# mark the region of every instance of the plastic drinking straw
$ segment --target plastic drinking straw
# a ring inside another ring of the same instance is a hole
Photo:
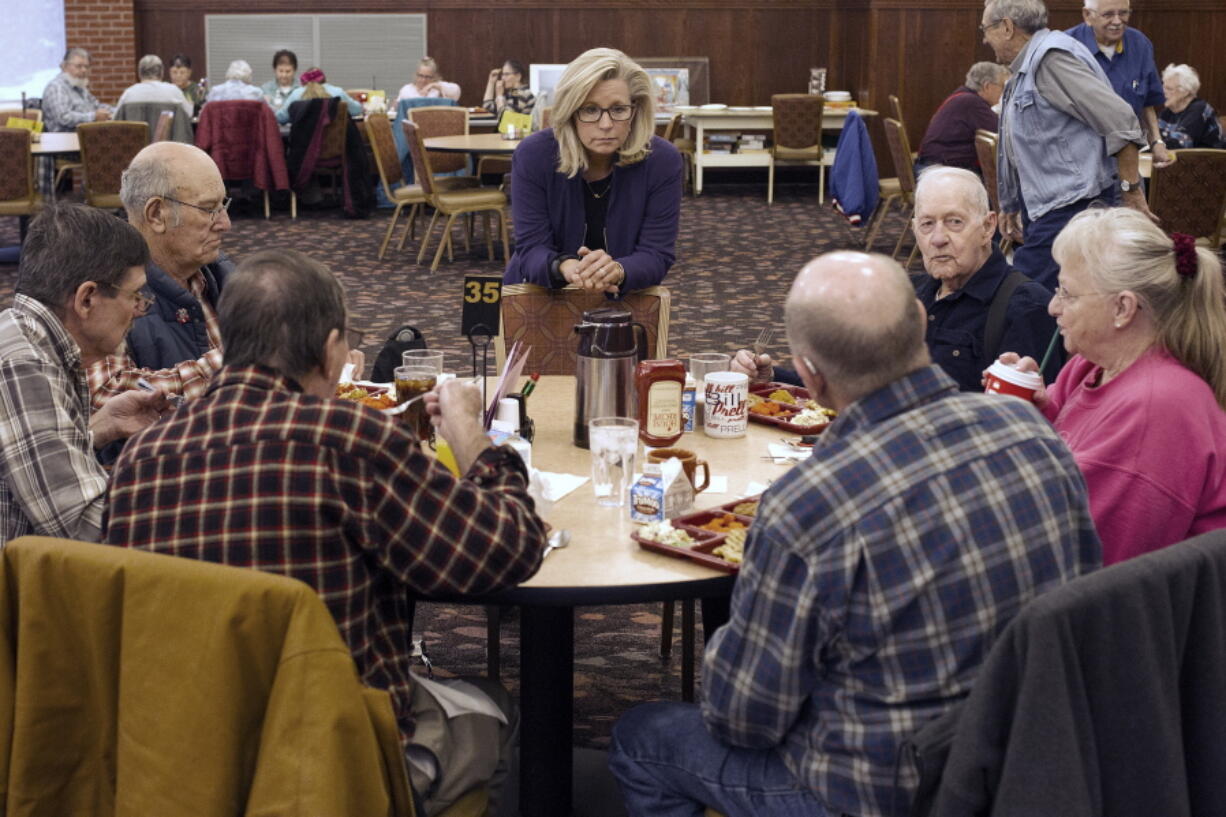
[[[1039,373],[1042,374],[1053,353],[1061,334],[1058,326],[1050,341],[1045,353],[1039,366]]]

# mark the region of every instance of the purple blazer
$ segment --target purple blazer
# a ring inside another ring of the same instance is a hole
[[[682,159],[675,146],[659,137],[653,137],[650,152],[644,160],[629,166],[615,166],[606,220],[607,252],[625,268],[626,278],[621,293],[660,284],[674,261],[682,190]],[[584,241],[586,226],[581,173],[569,179],[556,170],[559,148],[551,128],[530,135],[520,144],[513,156],[511,193],[516,245],[504,275],[504,283],[531,283],[550,287],[548,268],[556,256],[577,251]]]

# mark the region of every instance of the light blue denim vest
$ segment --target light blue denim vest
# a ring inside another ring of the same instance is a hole
[[[1001,143],[998,153],[999,205],[1003,212],[1019,212],[1024,201],[1029,220],[1034,221],[1051,211],[1083,199],[1096,197],[1101,191],[1115,183],[1118,177],[1117,160],[1106,153],[1106,140],[1089,126],[1054,107],[1039,93],[1035,83],[1034,70],[1049,50],[1061,50],[1069,52],[1086,64],[1110,88],[1106,75],[1085,47],[1064,32],[1042,28],[1029,42],[1023,63],[1007,85],[1002,102],[1000,121]]]

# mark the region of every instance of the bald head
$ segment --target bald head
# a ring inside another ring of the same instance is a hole
[[[177,142],[164,141],[151,144],[140,151],[122,175],[120,197],[131,223],[139,227],[145,220],[145,206],[151,198],[169,196],[186,201],[195,201],[182,195],[195,187],[224,187],[218,169],[209,155],[195,146]]]
[[[809,361],[830,386],[850,403],[929,363],[921,310],[907,275],[897,263],[881,255],[840,250],[817,257],[803,268],[794,282],[785,305],[785,318],[791,350],[796,358]]]

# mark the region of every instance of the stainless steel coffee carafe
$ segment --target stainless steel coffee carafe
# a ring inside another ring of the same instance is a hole
[[[645,326],[633,321],[630,311],[620,307],[605,307],[585,312],[581,323],[573,328],[579,338],[577,356],[574,431],[574,445],[588,449],[588,422],[594,418],[610,416],[637,417],[637,399],[635,385],[635,371],[638,362],[647,357],[647,338]]]

